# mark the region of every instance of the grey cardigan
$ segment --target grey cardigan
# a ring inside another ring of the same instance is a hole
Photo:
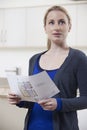
[[[54,98],[60,97],[62,101],[62,108],[60,111],[56,111],[58,110],[53,111],[53,126],[54,130],[79,130],[78,125],[77,113],[76,112],[77,110],[86,109],[87,107],[87,59],[86,55],[82,52],[78,50],[70,48],[69,54],[68,56],[65,60],[56,74],[54,78],[54,82],[59,89],[60,89],[60,93],[54,96]],[[28,112],[25,119],[25,125],[24,130],[28,130],[29,116],[32,110],[34,103],[25,101],[23,106],[18,106],[21,107],[28,108]],[[45,52],[34,55],[30,60],[29,63],[29,75],[31,75],[33,74],[34,66],[38,57],[44,53],[46,53]],[[78,97],[76,97],[77,88],[79,88],[80,94],[80,96]]]

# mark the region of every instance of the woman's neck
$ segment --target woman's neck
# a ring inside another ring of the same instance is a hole
[[[55,43],[51,43],[51,46],[49,52],[61,52],[61,51],[69,49],[68,45],[66,44],[62,44],[61,46]]]

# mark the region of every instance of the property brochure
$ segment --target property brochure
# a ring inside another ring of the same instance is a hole
[[[55,84],[51,79],[47,73],[48,72],[44,71],[42,72],[41,72],[37,74],[30,76],[20,76],[8,74],[7,77],[10,88],[12,93],[14,93],[21,97],[22,101],[23,100],[29,101],[36,102],[40,100],[50,98],[52,97],[58,93],[59,93],[59,90]]]

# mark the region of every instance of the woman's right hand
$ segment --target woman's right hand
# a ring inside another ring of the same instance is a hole
[[[8,96],[8,100],[10,104],[15,105],[19,103],[20,103],[21,99],[18,95],[11,93],[9,93]]]

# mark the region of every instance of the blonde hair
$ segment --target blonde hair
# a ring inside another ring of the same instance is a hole
[[[71,19],[67,11],[64,7],[58,6],[52,6],[52,7],[48,9],[44,17],[44,26],[46,26],[47,17],[50,12],[53,11],[60,11],[64,13],[67,17],[68,21],[68,22],[71,26]],[[48,38],[47,45],[47,49],[49,50],[51,46],[51,42]]]

